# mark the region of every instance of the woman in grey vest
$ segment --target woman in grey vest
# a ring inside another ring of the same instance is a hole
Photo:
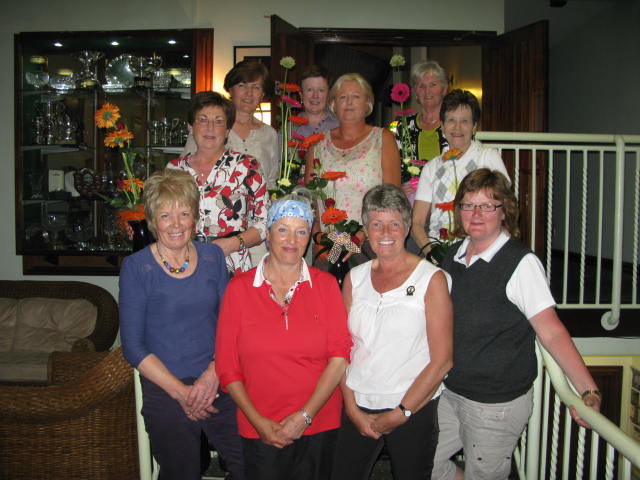
[[[433,479],[462,478],[463,472],[448,459],[462,447],[465,454],[464,478],[497,480],[508,478],[513,450],[532,411],[532,385],[537,373],[535,350],[535,335],[563,369],[587,405],[599,411],[601,396],[570,336],[555,312],[555,302],[548,287],[543,267],[538,258],[525,246],[514,238],[517,234],[518,207],[508,180],[502,173],[484,168],[469,173],[461,183],[454,200],[455,235],[467,238],[451,247],[443,262],[443,268],[453,277],[451,295],[454,307],[454,366],[444,382],[446,387],[438,406],[439,440],[434,462]],[[588,426],[571,406],[571,415],[582,426]]]

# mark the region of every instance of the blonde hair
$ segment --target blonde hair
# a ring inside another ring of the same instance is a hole
[[[195,180],[188,172],[181,170],[167,168],[167,169],[153,173],[145,182],[143,191],[144,211],[148,226],[153,235],[157,237],[156,232],[156,213],[162,204],[177,205],[184,205],[190,208],[195,222],[198,218],[199,214],[199,207],[200,195]]]
[[[344,83],[349,81],[356,82],[362,89],[368,101],[368,107],[366,116],[370,115],[373,110],[373,104],[375,97],[371,86],[363,76],[357,73],[347,73],[338,78],[329,91],[328,99],[329,109],[335,114],[334,106],[335,104],[335,100],[338,91]]]

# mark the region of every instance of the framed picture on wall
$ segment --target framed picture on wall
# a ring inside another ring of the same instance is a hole
[[[243,60],[251,60],[261,62],[268,68],[270,67],[270,62],[271,50],[270,46],[234,46],[234,65]]]

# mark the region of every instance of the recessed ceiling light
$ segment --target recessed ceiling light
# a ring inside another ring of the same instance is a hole
[[[59,42],[55,42],[52,44],[56,47],[62,47],[63,45],[63,44]]]
[[[118,46],[119,44],[119,42],[115,40],[114,40],[109,43],[113,46]]]
[[[184,53],[183,58],[189,58],[190,57],[189,54],[185,54]]]
[[[168,43],[172,45],[176,44],[177,42],[176,40],[170,39],[172,40],[168,40]]]
[[[47,60],[46,59],[45,57],[37,55],[34,55],[30,57],[30,62],[36,64],[45,64]]]

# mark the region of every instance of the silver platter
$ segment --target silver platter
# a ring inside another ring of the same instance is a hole
[[[132,55],[128,54],[121,54],[110,61],[106,68],[105,75],[107,82],[103,87],[106,91],[115,91],[124,88],[128,88],[133,86],[135,76],[130,67],[130,60],[132,59]]]

